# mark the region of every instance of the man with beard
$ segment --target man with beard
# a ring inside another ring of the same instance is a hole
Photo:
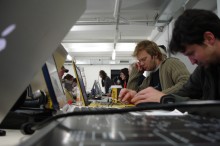
[[[122,101],[127,101],[136,104],[144,102],[158,102],[163,103],[178,102],[192,100],[220,100],[220,64],[219,66],[220,58],[220,20],[218,16],[211,11],[194,9],[188,9],[179,17],[175,23],[171,41],[169,46],[172,54],[173,53],[181,52],[188,57],[192,64],[198,64],[198,66],[190,77],[187,83],[180,90],[173,94],[169,94],[163,93],[153,88],[147,88],[143,90],[131,98],[127,95],[126,91],[122,91],[119,96]]]
[[[189,77],[189,73],[186,67],[179,59],[175,58],[165,58],[157,44],[153,42],[148,40],[145,40],[138,43],[133,53],[133,56],[137,58],[138,62],[134,64],[130,74],[127,89],[121,89],[123,90],[121,92],[125,95],[122,101],[128,100],[130,103],[130,101],[137,93],[138,92],[148,87],[152,87],[167,94],[173,93],[179,90],[182,86],[182,85],[186,83]],[[149,75],[145,78],[140,86],[138,86],[138,78],[142,75],[144,71],[148,71]]]

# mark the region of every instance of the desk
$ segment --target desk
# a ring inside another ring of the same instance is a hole
[[[19,144],[30,137],[32,136],[30,135],[24,135],[19,131],[21,130],[16,130],[9,129],[5,130],[6,132],[6,136],[0,136],[0,146],[15,146]]]

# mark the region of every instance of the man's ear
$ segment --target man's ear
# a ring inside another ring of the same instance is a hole
[[[204,38],[204,42],[205,44],[214,45],[216,39],[213,33],[208,31],[206,31],[203,36]]]

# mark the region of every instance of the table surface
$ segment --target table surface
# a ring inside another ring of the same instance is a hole
[[[5,129],[6,133],[6,135],[4,136],[0,136],[0,146],[15,146],[19,144],[30,137],[32,135],[23,135],[20,131],[20,130]]]

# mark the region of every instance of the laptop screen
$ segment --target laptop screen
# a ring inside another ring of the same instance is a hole
[[[71,0],[67,1],[57,0],[24,0],[20,1],[8,0],[1,0],[0,3],[0,40],[0,69],[1,67],[0,76],[0,122],[1,122],[15,103],[25,89],[30,83],[34,76],[42,67],[48,58],[55,50],[68,32],[84,11],[86,7],[86,0],[81,0],[77,1]]]
[[[50,57],[46,62],[42,69],[43,71],[44,76],[47,86],[49,94],[53,104],[53,108],[58,110],[58,109],[63,107],[66,103],[67,104],[66,98],[61,82],[59,77],[58,74],[57,68],[53,57]]]
[[[92,89],[91,93],[92,91],[92,95],[95,95],[102,96],[102,92],[100,84],[97,80],[95,80],[93,85]]]
[[[86,107],[87,105],[88,107],[89,103],[86,91],[83,80],[83,77],[82,77],[80,69],[76,66],[75,62],[73,62],[73,70],[74,70],[77,81],[78,86],[80,90],[81,96],[83,98],[83,102]]]

